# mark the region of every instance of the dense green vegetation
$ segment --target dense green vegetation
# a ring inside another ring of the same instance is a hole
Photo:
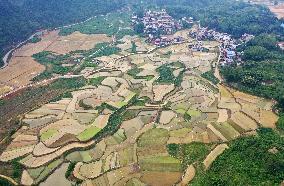
[[[205,172],[199,170],[197,175],[193,181],[192,185],[228,185],[226,186],[235,185],[279,185],[283,181],[284,177],[284,138],[271,129],[260,129],[257,136],[244,137],[230,142],[228,149],[214,161],[210,169]]]
[[[37,37],[34,37],[28,41],[31,43],[36,43],[41,41],[41,38]]]
[[[103,76],[95,78],[89,79],[88,85],[89,84],[90,85],[97,86],[101,84],[101,82],[107,77],[101,77]]]
[[[131,41],[131,45],[132,45],[131,49],[131,53],[137,53],[137,46],[134,41]]]
[[[214,84],[216,85],[220,82],[218,78],[215,77],[213,70],[211,70],[209,71],[202,74],[201,73],[201,77],[202,77],[210,81]]]
[[[37,30],[45,28],[52,28],[85,20],[86,19],[92,16],[104,14],[120,9],[125,6],[125,0],[103,0],[105,1],[97,0],[59,0],[61,1],[53,0],[49,1],[41,0],[25,0],[15,1],[5,0],[1,0],[0,3],[1,10],[0,15],[0,58],[4,53],[5,50],[15,42],[17,42],[25,39]]]
[[[242,46],[238,49],[244,51],[242,58],[245,62],[241,65],[233,65],[227,66],[221,69],[221,71],[227,82],[236,87],[244,91],[261,96],[267,98],[275,99],[279,102],[278,106],[280,110],[284,110],[284,97],[283,99],[284,91],[284,73],[283,75],[284,67],[284,51],[279,48],[277,44],[277,38],[273,35],[261,34],[251,41],[245,45]]]
[[[0,178],[0,185],[3,186],[15,186],[7,180],[2,178]]]
[[[69,72],[71,68],[62,66],[65,62],[67,60],[70,58],[70,55],[56,55],[50,52],[46,51],[38,53],[34,55],[33,54],[33,58],[41,64],[45,66],[46,68],[46,70],[32,80],[36,81],[49,78],[52,77],[53,74],[58,74],[63,75]]]
[[[201,20],[201,25],[216,29],[219,31],[228,33],[234,35],[232,36],[238,37],[245,33],[255,34],[268,33],[272,33],[283,34],[284,29],[280,27],[281,21],[276,18],[273,13],[270,12],[268,8],[258,5],[252,5],[240,1],[222,0],[156,0],[155,4],[166,8],[173,17],[178,18],[187,17],[191,16],[196,20]],[[144,1],[145,7],[153,1]]]
[[[159,74],[159,78],[156,80],[158,83],[173,84],[178,87],[180,86],[183,79],[183,75],[185,70],[182,70],[176,78],[173,73],[176,67],[180,68],[184,68],[184,65],[182,63],[178,62],[173,62],[175,63],[165,64],[163,65],[156,69],[156,70]]]
[[[185,169],[190,165],[195,162],[198,162],[203,160],[209,152],[210,151],[210,147],[208,145],[201,143],[192,143],[190,144],[168,144],[167,147],[169,154],[174,157],[178,159],[182,162],[182,166],[184,170]]]
[[[284,131],[284,114],[281,114],[276,125],[279,130]]]
[[[32,80],[37,81],[50,78],[54,74],[64,75],[70,72],[74,72],[76,74],[80,72],[82,70],[87,67],[92,67],[96,68],[98,65],[94,59],[96,57],[107,56],[118,53],[121,49],[117,47],[113,46],[108,43],[99,43],[92,49],[84,51],[75,51],[65,55],[57,55],[53,53],[48,51],[44,51],[33,55],[33,58],[40,63],[46,67],[45,71]],[[81,63],[79,67],[75,68],[73,68],[74,65],[78,63],[77,59],[71,55],[78,54],[85,56],[85,60]],[[67,64],[72,66],[64,66],[64,64]]]
[[[22,164],[19,163],[17,159],[16,159],[11,162],[12,164],[13,170],[12,177],[17,180],[21,178],[23,169],[24,168]]]
[[[189,122],[191,119],[192,118],[190,114],[186,112],[185,111],[184,117],[185,121]]]
[[[175,76],[173,74],[174,69],[169,66],[169,65],[166,64],[161,66],[156,70],[158,72],[160,77],[159,78],[157,81],[157,82],[162,83],[170,83],[170,84],[172,83],[173,85],[175,78]]]
[[[96,134],[95,139],[101,139],[106,136],[114,134],[119,128],[123,121],[124,121],[125,117],[127,117],[130,115],[126,112],[126,108],[129,106],[133,105],[133,103],[135,103],[137,99],[136,95],[135,97],[131,99],[127,105],[123,106],[120,108],[115,110],[112,107],[107,104],[103,104],[97,108],[100,112],[101,111],[105,108],[109,108],[109,109],[114,111],[109,118],[107,125],[101,130]]]
[[[59,79],[53,83],[48,86],[49,88],[54,89],[67,89],[72,90],[70,89],[74,90],[82,87],[85,85],[86,85],[86,79],[82,78],[84,77],[79,77],[77,78],[61,79]]]
[[[74,169],[76,165],[76,163],[75,162],[71,162],[68,166],[67,170],[65,174],[65,176],[67,179],[71,176]]]
[[[131,76],[135,79],[146,79],[148,81],[154,78],[154,76],[152,75],[142,76],[138,76],[136,75],[143,71],[143,69],[139,68],[136,66],[134,67],[128,71],[127,70],[127,74]]]
[[[63,28],[60,32],[61,35],[67,35],[72,33],[76,31],[80,31],[81,33],[90,34],[106,34],[109,36],[117,35],[115,36],[119,39],[121,38],[125,35],[131,35],[135,34],[131,27],[130,12],[126,11],[122,11],[124,12],[117,12],[111,13],[106,16],[98,16],[95,18],[83,23],[67,28]]]

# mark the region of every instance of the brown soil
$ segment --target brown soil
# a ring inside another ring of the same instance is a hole
[[[276,6],[269,6],[269,8],[271,11],[272,12],[275,14],[276,14],[276,15],[279,19],[284,18],[284,3],[283,3],[281,4],[280,4]]]
[[[27,112],[44,104],[66,91],[67,90],[51,89],[47,87],[49,86],[44,86],[40,87],[35,87],[26,89],[20,92],[14,94],[5,100],[7,102],[2,106],[0,106],[0,119],[1,117],[0,124],[0,141],[4,139],[10,132],[15,130],[19,128],[20,125],[19,120],[23,114],[27,113]],[[9,139],[0,144],[0,152],[5,148],[9,141]]]
[[[57,37],[57,40],[50,45],[44,50],[49,51],[51,51],[60,54],[64,54],[68,53],[72,51],[81,50],[88,50],[93,48],[96,44],[104,42],[110,42],[111,38],[104,34],[95,34],[89,35],[83,34],[79,32],[75,32],[70,35],[66,36],[61,36]]]
[[[14,87],[14,88],[29,84],[31,79],[33,78],[40,73],[44,71],[45,67],[42,65],[38,63],[31,57],[13,57],[10,61],[9,66],[3,69],[0,69],[0,83],[7,86]]]
[[[66,134],[64,135],[59,139],[56,141],[51,145],[50,144],[50,148],[54,148],[59,147],[72,142],[76,142],[80,141],[76,138],[76,136],[72,134]]]
[[[177,182],[178,182],[182,175],[180,172],[144,172],[142,178],[141,176],[141,181],[147,184],[147,185],[160,186],[169,186],[173,185]]]
[[[58,36],[59,31],[51,31],[44,34],[41,41],[36,43],[28,43],[15,51],[12,57],[9,62],[9,65],[5,68],[0,70],[0,84],[6,86],[14,87],[19,87],[24,86],[30,83],[33,78],[44,71],[45,67],[35,61],[32,57],[32,55],[43,51],[51,51],[60,54],[66,54],[72,51],[81,50],[88,50],[93,48],[96,44],[104,42],[110,42],[111,38],[104,34],[97,34],[89,35],[83,34],[76,32],[68,36]]]

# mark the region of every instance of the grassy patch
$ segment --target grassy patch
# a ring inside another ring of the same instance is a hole
[[[147,79],[145,80],[149,81],[155,77],[152,75],[142,76],[138,76],[136,75],[143,71],[143,69],[135,67],[131,69],[126,73],[131,76],[135,79]]]
[[[92,158],[90,154],[89,151],[81,151],[79,152],[82,158],[83,162],[89,162],[93,159]]]
[[[147,171],[153,171],[170,172],[176,172],[181,171],[181,161],[173,157],[167,156],[155,156],[153,157],[148,157],[141,160],[139,162],[140,165],[142,170]]]
[[[138,144],[139,147],[145,147],[149,146],[162,145],[166,144],[167,141],[169,136],[169,132],[165,129],[154,128],[154,129],[149,130],[142,135],[139,139],[137,144]]]
[[[94,137],[101,129],[95,126],[93,126],[85,130],[76,137],[81,141],[87,141]]]
[[[101,84],[101,82],[107,77],[99,77],[90,79],[89,80],[88,84],[90,85],[97,86]]]
[[[118,144],[124,141],[125,139],[126,141],[126,137],[124,131],[125,130],[120,129],[113,135],[113,137]]]
[[[127,110],[124,114],[124,118],[125,120],[124,121],[130,120],[136,117],[137,116],[137,112],[129,110]]]
[[[189,109],[186,113],[192,116],[193,117],[197,117],[201,116],[201,112],[197,110]]]
[[[52,137],[59,132],[55,129],[48,129],[48,130],[42,133],[40,137],[41,141],[45,141]]]
[[[183,128],[181,129],[170,131],[170,136],[175,137],[183,137],[187,135],[188,133],[192,131],[191,129],[187,128]]]
[[[36,180],[36,183],[38,183],[45,179],[47,176],[57,168],[60,166],[63,161],[63,159],[58,159],[45,166],[44,165],[44,169],[40,174]]]

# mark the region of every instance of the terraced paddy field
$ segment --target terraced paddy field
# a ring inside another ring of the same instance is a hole
[[[85,84],[70,91],[68,95],[49,102],[28,111],[20,118],[21,128],[13,134],[11,142],[0,156],[0,161],[6,163],[15,162],[22,167],[17,181],[24,185],[40,184],[44,185],[55,184],[57,178],[65,172],[64,184],[70,185],[76,183],[83,185],[159,185],[163,186],[172,185],[185,185],[194,180],[196,174],[200,173],[200,165],[203,171],[209,170],[219,156],[230,148],[230,142],[243,136],[255,134],[257,129],[261,127],[275,128],[275,124],[278,118],[272,111],[273,102],[234,90],[223,84],[215,85],[200,76],[212,68],[212,63],[216,62],[217,54],[215,49],[219,44],[214,41],[206,41],[206,46],[213,49],[208,52],[195,52],[189,51],[187,44],[193,40],[187,36],[189,29],[175,33],[186,38],[186,43],[155,49],[142,38],[134,36],[124,36],[116,46],[120,49],[118,53],[91,58],[99,61],[100,65],[92,68],[88,67],[80,69],[79,75],[84,76]],[[137,54],[129,52],[130,43],[134,39],[141,53]],[[69,36],[60,36],[68,40],[84,37],[77,32]],[[89,47],[89,43],[85,43],[84,47]],[[107,39],[106,35],[99,38]],[[100,36],[84,36],[85,37],[99,37]]]

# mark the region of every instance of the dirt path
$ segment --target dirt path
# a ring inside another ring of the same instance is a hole
[[[220,82],[221,84],[223,81],[223,79],[221,75],[220,74],[219,67],[221,56],[221,51],[220,47],[218,47],[219,49],[219,54],[218,59],[216,63],[215,68],[214,75]]]
[[[11,178],[4,175],[1,175],[0,173],[0,178],[2,178],[6,180],[7,180],[14,185],[19,185],[15,180]]]

